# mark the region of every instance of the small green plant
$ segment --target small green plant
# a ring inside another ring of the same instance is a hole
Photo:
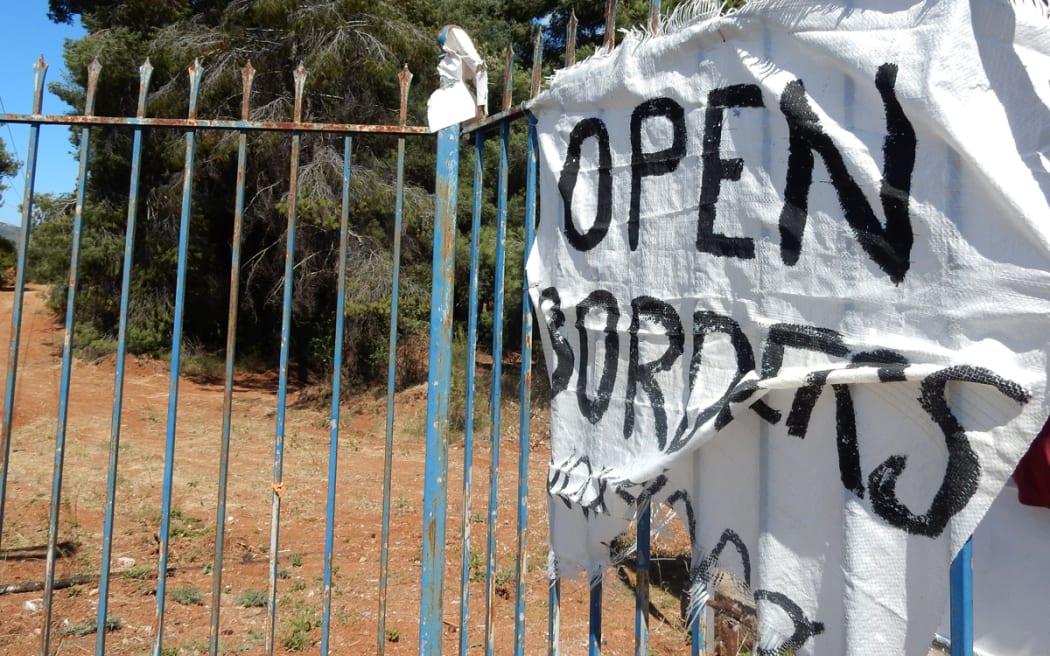
[[[204,598],[200,590],[194,586],[171,589],[170,596],[177,602],[184,605],[198,605],[202,603]]]
[[[414,510],[411,501],[404,497],[395,497],[394,504],[394,508],[395,514],[402,515],[410,513]]]
[[[485,515],[479,512],[475,512],[471,514],[471,521],[475,523],[479,523],[480,524],[485,522]]]
[[[140,565],[134,566],[121,573],[122,577],[126,580],[144,580],[150,578],[154,573],[154,569],[151,565]]]
[[[297,579],[291,583],[290,590],[292,592],[298,592],[306,589],[306,584],[304,580],[300,579]]]
[[[515,569],[507,567],[498,570],[495,575],[495,581],[496,585],[503,585],[510,581],[514,580],[515,576]]]
[[[60,634],[75,636],[79,637],[96,633],[97,629],[97,620],[93,620],[85,623],[65,626],[59,629]],[[117,616],[108,616],[105,622],[105,629],[107,632],[119,629],[123,626],[123,620]]]
[[[225,369],[225,359],[217,354],[209,352],[198,346],[189,344],[180,361],[180,372],[187,377],[208,380],[221,379]]]
[[[288,579],[292,576],[290,568],[283,568],[278,571],[278,577],[281,579]]]
[[[295,553],[290,555],[290,564],[294,567],[301,567],[303,563],[301,554]]]
[[[177,645],[173,645],[162,649],[162,654],[167,654],[169,649],[174,650],[170,653],[176,656],[202,656],[208,653],[209,646],[207,640],[203,639],[194,639]]]
[[[470,582],[480,582],[484,580],[485,563],[479,551],[471,549],[468,557],[469,575]]]
[[[61,627],[59,631],[62,635],[69,635],[78,637],[93,634],[96,632],[97,628],[96,622],[86,622],[88,623],[75,624]]]
[[[249,629],[245,637],[246,641],[238,647],[232,649],[233,652],[248,652],[264,644],[264,634],[261,630],[255,629]]]
[[[257,607],[263,607],[267,605],[268,596],[266,592],[262,590],[251,589],[247,589],[240,594],[237,601],[238,605],[246,608]]]
[[[188,538],[198,537],[206,534],[208,530],[204,525],[204,521],[185,513],[177,509],[173,509],[170,514],[170,533],[171,539]]]
[[[285,630],[281,640],[283,646],[289,651],[303,651],[310,643],[309,635],[318,624],[318,618],[315,609],[296,609],[294,614],[285,621]]]
[[[396,643],[399,642],[400,634],[398,630],[394,629],[386,629],[385,633],[385,637],[388,642]]]

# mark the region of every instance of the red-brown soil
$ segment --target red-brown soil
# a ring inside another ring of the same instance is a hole
[[[110,586],[109,615],[120,619],[120,628],[107,633],[107,654],[148,654],[156,634],[156,578],[169,385],[168,363],[129,357],[123,403],[112,554],[115,564]],[[43,581],[55,453],[63,330],[44,302],[45,289],[29,287],[25,295],[5,514],[0,539],[0,587]],[[204,382],[182,377],[179,388],[163,654],[206,654],[208,645],[223,399],[222,381]],[[221,600],[220,653],[262,654],[267,630],[266,608],[242,606],[246,591],[267,591],[277,402],[275,373],[244,373],[236,376]],[[376,654],[386,400],[382,390],[354,395],[342,405],[330,636],[332,654]],[[294,389],[286,419],[278,560],[275,653],[319,650],[330,429],[329,412]],[[115,364],[111,357],[95,362],[76,360],[72,366],[67,435],[57,540],[66,546],[57,561],[56,577],[95,576],[100,573]],[[414,654],[418,641],[426,385],[399,392],[395,411],[386,654]],[[548,445],[545,410],[534,411],[529,477],[530,506],[527,537],[526,654],[545,654],[547,623],[547,540],[545,483]],[[505,400],[500,457],[497,586],[494,602],[496,653],[511,653],[513,629],[518,422],[516,397]],[[491,447],[483,424],[475,448],[470,519],[475,581],[470,584],[469,654],[483,653],[484,627],[483,570]],[[89,581],[54,591],[51,646],[52,654],[93,654],[96,636],[82,629],[95,621],[99,602],[99,582]],[[463,439],[454,431],[450,450],[444,653],[458,651]],[[30,654],[39,651],[45,612],[33,609],[42,592],[0,593],[0,654]],[[634,572],[625,565],[606,577],[603,654],[634,654]],[[680,608],[680,585],[667,582],[652,588],[651,654],[689,653]],[[587,589],[583,582],[564,582],[562,589],[562,654],[586,654]],[[6,370],[14,291],[0,290],[0,357]]]

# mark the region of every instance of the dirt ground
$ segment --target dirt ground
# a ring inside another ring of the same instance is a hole
[[[169,382],[166,362],[128,358],[121,426],[109,614],[115,627],[107,634],[107,654],[148,654],[156,633],[158,548]],[[75,361],[72,370],[58,537],[63,546],[56,567],[56,578],[83,577],[84,582],[54,591],[50,651],[55,654],[93,654],[98,603],[115,366],[111,356],[98,362]],[[268,580],[276,410],[276,374],[244,373],[236,377],[220,612],[220,653],[265,654]],[[223,396],[222,381],[184,379],[180,380],[173,476],[171,532],[162,653],[166,656],[208,653]],[[44,579],[61,373],[62,329],[44,303],[44,289],[29,287],[25,296],[6,506],[0,538],[0,590],[13,585],[28,587]],[[330,641],[332,654],[376,654],[386,400],[384,389],[355,395],[342,406],[338,470]],[[286,421],[278,557],[275,653],[317,652],[321,638],[322,583],[330,434],[328,410],[300,400],[301,390],[293,390]],[[401,391],[396,401],[385,653],[414,654],[418,638],[426,389],[422,386]],[[549,446],[545,411],[533,416],[527,543],[526,654],[545,654],[547,623],[547,542],[545,481]],[[498,541],[494,605],[496,653],[511,653],[513,630],[518,421],[515,395],[505,403],[500,442]],[[473,456],[470,527],[468,652],[484,653],[484,560],[491,447],[483,421]],[[654,563],[650,649],[652,655],[690,652],[682,616],[683,576],[680,544],[656,545],[667,557]],[[444,653],[455,653],[459,644],[463,442],[461,432],[451,437],[446,568]],[[0,655],[38,653],[44,622],[40,591],[0,593]],[[634,572],[627,562],[609,573],[605,587],[603,654],[634,654]],[[588,596],[584,582],[563,583],[561,617],[562,654],[586,653]],[[7,369],[13,290],[0,291],[0,358]]]

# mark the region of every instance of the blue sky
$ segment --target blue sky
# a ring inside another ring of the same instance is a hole
[[[3,26],[0,30],[0,61],[4,62],[4,73],[0,77],[0,99],[6,113],[30,113],[32,108],[34,71],[32,66],[41,53],[48,65],[45,83],[62,79],[65,71],[62,55],[64,39],[80,37],[85,33],[78,21],[75,25],[57,25],[47,19],[47,0],[18,0],[4,3]],[[56,193],[74,190],[78,165],[68,139],[68,127],[42,126],[40,132],[37,173],[34,188],[36,193]],[[17,177],[7,180],[8,189],[3,193],[0,221],[17,224],[21,222],[19,210],[24,191],[24,167]],[[8,150],[16,154],[17,159],[24,162],[27,156],[29,129],[26,125],[0,124],[0,135]],[[46,114],[65,114],[72,109],[49,92],[45,92],[42,111]]]

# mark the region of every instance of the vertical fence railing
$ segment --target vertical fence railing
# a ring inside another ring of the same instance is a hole
[[[172,345],[169,369],[169,386],[159,538],[159,560],[157,576],[156,607],[156,636],[153,647],[153,656],[161,656],[163,645],[170,537],[174,466],[182,345],[182,335],[188,263],[189,237],[196,149],[196,129],[192,125],[185,131],[185,155],[183,175],[183,188],[178,240],[176,286],[172,336]],[[197,103],[203,69],[199,60],[195,60],[188,70],[190,86],[188,118],[191,122],[197,118]]]
[[[499,133],[495,267],[493,287],[494,298],[493,311],[492,365],[490,387],[490,429],[489,433],[490,451],[489,483],[486,542],[484,647],[486,656],[494,654],[495,640],[494,603],[496,567],[496,529],[498,517],[498,504],[502,391],[503,329],[506,256],[506,238],[508,214],[509,140],[509,121],[504,120],[499,123]],[[503,104],[504,113],[512,107],[512,90],[513,58],[512,51],[508,48],[506,56]]]
[[[973,656],[974,626],[973,606],[972,537],[965,544],[953,561],[950,570],[950,622],[951,656]]]
[[[129,192],[123,260],[116,360],[114,382],[114,398],[111,419],[110,438],[99,596],[99,607],[95,627],[106,627],[108,615],[109,590],[112,561],[113,532],[116,504],[117,473],[119,458],[121,425],[127,350],[128,316],[130,301],[131,272],[134,250],[139,194],[143,129],[136,126],[133,138]],[[136,118],[143,119],[145,115],[150,77],[153,69],[148,59],[139,69],[140,74]],[[96,630],[96,655],[101,656],[105,650],[106,630]]]
[[[247,131],[241,130],[238,136],[237,171],[232,241],[226,352],[224,379],[222,432],[220,447],[218,488],[216,508],[216,537],[212,576],[212,593],[209,635],[209,656],[217,656],[219,649],[219,631],[226,524],[229,462],[232,431],[233,391],[236,360],[236,341],[240,293],[240,272],[247,160]],[[244,122],[250,119],[250,107],[251,89],[255,71],[249,61],[242,70],[242,95],[241,118]],[[338,379],[333,379],[333,388],[337,389]]]
[[[40,122],[31,118],[26,163],[25,183],[22,206],[20,240],[18,244],[14,298],[12,304],[11,329],[4,398],[4,412],[0,429],[0,451],[4,459],[0,464],[0,547],[2,542],[6,506],[16,385],[26,273],[26,265],[31,225],[31,216],[40,126]],[[34,65],[34,86],[32,112],[33,118],[41,115],[45,76],[47,67],[41,56]]]
[[[474,144],[474,171],[469,274],[467,346],[464,394],[464,428],[460,544],[461,554],[459,633],[459,654],[466,656],[470,645],[469,626],[471,539],[471,522],[474,437],[474,408],[476,388],[475,384],[478,319],[478,299],[480,254],[479,247],[483,203],[484,135],[481,131],[473,134]]]
[[[42,114],[45,65],[42,59],[35,64],[34,103],[31,115],[3,114],[0,122],[29,123],[30,136],[12,312],[0,465],[0,506],[7,498],[11,448],[29,242],[34,218],[33,193],[37,167],[37,146],[41,124],[80,127],[79,164],[60,376],[55,452],[50,494],[47,543],[39,653],[52,654],[55,629],[52,608],[56,588],[98,580],[99,598],[94,642],[96,654],[105,654],[107,633],[118,626],[109,622],[120,449],[136,229],[141,201],[140,180],[144,134],[149,127],[183,129],[185,146],[179,218],[174,313],[168,380],[168,406],[162,467],[156,604],[151,653],[167,653],[164,641],[173,501],[183,316],[189,267],[188,258],[198,128],[236,131],[238,135],[237,178],[231,256],[230,298],[216,512],[215,552],[208,642],[210,654],[222,653],[219,643],[226,517],[237,321],[249,132],[256,131],[288,131],[286,123],[250,120],[250,93],[254,71],[249,63],[242,71],[243,92],[241,120],[197,119],[196,100],[204,70],[197,61],[189,70],[189,107],[187,119],[150,119],[145,114],[152,68],[148,60],[140,67],[137,110],[134,118],[95,116],[93,107],[101,68],[96,60],[89,68],[85,111],[74,117]],[[127,216],[123,251],[112,408],[99,572],[98,576],[84,575],[56,581],[63,477],[65,473],[77,295],[80,284],[80,237],[85,225],[84,209],[91,148],[91,126],[129,127],[132,131]],[[407,97],[410,72],[402,71],[402,103],[399,126],[301,123],[304,68],[296,70],[296,105],[294,123],[304,129],[292,131],[293,143],[289,211],[289,240],[294,240],[297,158],[294,151],[302,131],[344,133],[344,179],[340,229],[341,248],[336,333],[333,345],[333,394],[326,522],[322,639],[326,651],[331,621],[332,566],[340,400],[340,371],[350,210],[350,133],[391,133],[400,135],[395,240],[400,243],[404,176],[404,137],[428,134],[425,128],[407,125]],[[287,381],[291,269],[295,241],[287,244],[281,372],[277,403],[280,420],[287,405]],[[276,618],[275,562],[279,544],[272,538],[266,649],[273,653]],[[278,527],[284,428],[278,424],[275,441],[272,534]],[[4,510],[0,510],[0,539],[4,534]]]
[[[517,519],[515,609],[515,656],[523,656],[525,652],[525,576],[527,567],[528,481],[531,429],[532,353],[533,331],[531,298],[525,268],[534,243],[538,197],[538,141],[535,118],[527,113],[527,146],[523,260],[522,264],[521,365],[519,388],[519,413]],[[534,42],[530,98],[535,98],[541,90],[543,31],[537,31]]]
[[[292,301],[294,276],[296,234],[298,222],[297,208],[298,176],[301,141],[301,132],[292,132],[288,200],[288,215],[285,239],[286,244],[280,345],[278,390],[274,447],[269,554],[269,595],[267,603],[267,625],[266,650],[269,655],[273,653],[276,634],[276,613],[279,546],[279,532],[281,516],[281,499],[284,488],[283,474],[290,349]],[[302,123],[302,105],[306,74],[304,66],[301,62],[295,73],[295,92],[293,122],[297,124]]]
[[[88,95],[83,115],[71,117],[43,116],[41,107],[45,64],[37,62],[32,116],[0,115],[0,120],[30,124],[0,450],[0,545],[3,539],[25,279],[40,124],[81,126],[81,149],[62,355],[59,411],[49,516],[41,654],[51,654],[52,613],[79,265],[79,239],[87,186],[90,125],[122,125],[133,131],[100,575],[96,654],[105,653],[136,218],[142,195],[139,189],[144,129],[158,126],[186,131],[164,451],[153,655],[163,654],[181,349],[198,128],[236,131],[239,136],[209,635],[209,653],[218,655],[238,310],[249,134],[257,130],[284,130],[291,138],[278,383],[271,494],[264,650],[275,653],[283,470],[298,215],[297,194],[301,140],[304,132],[343,133],[342,202],[328,451],[320,653],[330,653],[350,212],[352,135],[359,132],[398,133],[376,652],[382,654],[388,637],[386,623],[406,137],[426,131],[406,125],[410,73],[402,72],[399,126],[347,126],[303,123],[304,67],[296,69],[293,125],[250,121],[250,91],[254,74],[250,64],[242,70],[243,95],[240,121],[197,119],[196,101],[203,71],[198,61],[189,69],[189,111],[187,120],[146,118],[146,102],[152,69],[148,61],[141,68],[136,118],[106,118],[92,115],[99,65],[90,67]],[[438,132],[423,494],[418,653],[443,654],[446,523],[449,485],[449,401],[452,371],[453,291],[460,142],[463,134],[473,138],[474,166],[468,301],[462,502],[460,507],[459,654],[466,654],[475,643],[470,639],[476,350],[478,347],[480,240],[482,230],[486,135],[498,134],[490,392],[487,531],[485,540],[484,635],[481,641],[486,655],[496,653],[497,526],[499,517],[504,319],[511,125],[516,119],[526,121],[524,248],[526,262],[535,232],[538,191],[538,136],[534,119],[523,106],[512,104],[513,55],[507,52],[502,110],[497,115]],[[528,572],[529,488],[533,315],[523,263],[513,653],[526,653],[526,573]],[[648,497],[639,499],[635,580],[635,655],[648,654],[651,510]],[[952,656],[972,655],[972,576],[969,543],[951,566]],[[595,573],[588,592],[588,653],[600,654],[604,587],[601,573]],[[562,582],[557,577],[548,580],[547,654],[560,654]],[[532,58],[530,98],[540,92],[543,48],[542,33],[537,33]],[[616,0],[607,0],[603,49],[615,49]],[[577,22],[573,14],[566,37],[566,66],[574,65]],[[693,653],[703,653],[699,617],[690,617]],[[649,28],[657,33],[660,24],[660,0],[650,0]]]
[[[59,535],[59,517],[68,428],[70,381],[73,359],[75,306],[80,277],[79,271],[86,181],[90,140],[89,128],[84,127],[80,135],[78,177],[71,246],[69,281],[67,293],[59,398],[59,403],[48,532],[44,596],[43,601],[46,625],[51,625],[56,563]],[[100,65],[96,58],[89,67],[88,87],[85,103],[85,115],[93,115]],[[43,631],[40,655],[47,656],[50,652],[50,631]]]
[[[451,378],[452,300],[455,247],[455,223],[458,175],[460,130],[459,125],[439,130],[437,147],[436,200],[434,229],[428,385],[426,420],[426,455],[424,480],[419,655],[438,656],[442,653],[445,544],[448,491],[448,415]]]
[[[341,406],[343,347],[345,328],[345,314],[349,228],[349,207],[350,203],[352,138],[348,136],[344,138],[343,159],[342,202],[340,217],[339,263],[337,276],[336,323],[333,345],[332,396],[331,402],[328,477],[327,486],[322,601],[322,621],[321,654],[329,654],[332,591],[335,520],[337,496],[336,491],[337,486]]]
[[[388,348],[387,395],[383,471],[383,484],[378,623],[376,634],[377,652],[380,656],[384,653],[386,641],[385,631],[389,559],[389,535],[395,407],[395,400],[398,342],[398,304],[400,288],[400,267],[403,224],[405,138],[401,137],[398,141],[397,166],[397,182],[395,206],[393,245],[393,268],[391,294],[391,309]],[[403,127],[407,121],[408,96],[412,75],[405,64],[399,76],[401,99],[399,114],[399,124]]]

